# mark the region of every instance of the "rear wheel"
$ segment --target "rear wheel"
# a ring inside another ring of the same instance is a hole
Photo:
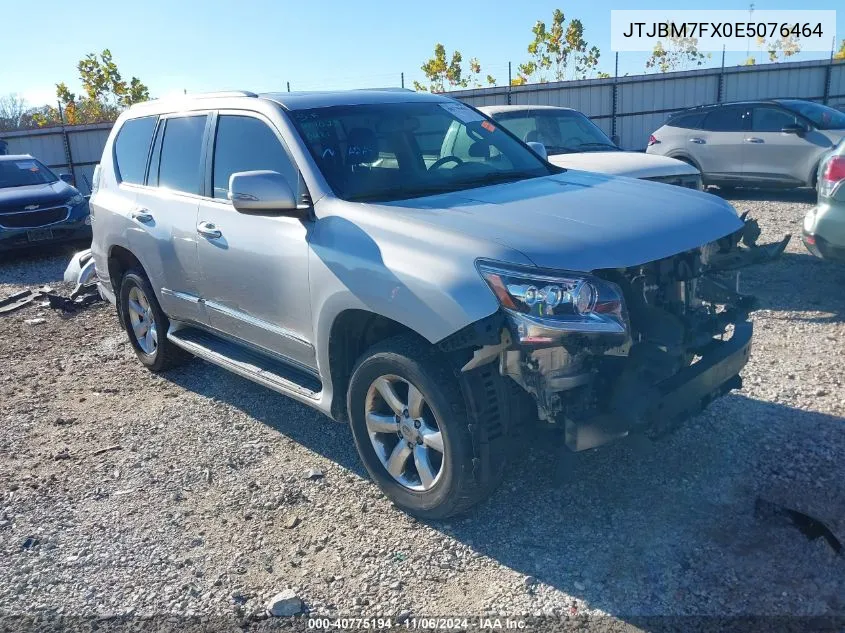
[[[166,337],[169,326],[169,321],[161,309],[147,278],[141,271],[131,270],[122,277],[119,299],[123,325],[128,335],[132,346],[141,362],[152,371],[158,372],[183,362],[188,356],[186,352],[171,343]]]
[[[348,393],[348,411],[355,444],[364,464],[372,478],[392,501],[406,512],[425,519],[441,519],[464,511],[484,498],[492,488],[477,483],[473,466],[473,447],[464,399],[455,378],[445,363],[425,341],[411,336],[399,336],[380,343],[366,352],[353,371]]]

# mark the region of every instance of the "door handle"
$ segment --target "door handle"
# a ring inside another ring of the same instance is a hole
[[[139,222],[146,224],[151,223],[154,219],[153,215],[145,208],[138,208],[131,212],[131,218]]]
[[[205,237],[210,239],[214,239],[222,237],[222,232],[212,223],[203,221],[197,224],[197,232],[201,235]]]
[[[745,142],[754,143],[764,143],[764,140],[760,138],[756,137],[749,137],[744,139]]]
[[[701,138],[697,137],[694,137],[689,139],[690,142],[698,144],[705,144],[705,140]]]

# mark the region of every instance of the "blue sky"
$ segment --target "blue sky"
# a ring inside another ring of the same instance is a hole
[[[89,52],[110,48],[125,78],[135,75],[147,84],[155,97],[185,89],[190,92],[224,89],[284,90],[288,81],[294,90],[398,85],[403,71],[408,87],[414,79],[423,79],[419,66],[432,54],[435,42],[442,42],[450,52],[457,47],[466,59],[478,56],[484,73],[490,73],[505,85],[509,59],[515,66],[526,59],[533,24],[539,18],[548,22],[555,7],[584,22],[586,39],[603,51],[599,69],[613,73],[614,56],[609,43],[610,9],[679,9],[679,3],[663,0],[569,2],[537,0],[480,2],[476,0],[380,1],[319,0],[291,2],[282,0],[201,1],[139,0],[105,3],[101,0],[75,0],[71,3],[43,0],[39,3],[5,2],[0,40],[0,95],[17,91],[33,104],[55,101],[55,83],[64,81],[78,91],[76,62]],[[620,53],[620,74],[643,72],[647,53]],[[798,9],[796,1],[756,0],[756,9]],[[841,0],[809,0],[804,9],[842,9]],[[748,9],[748,1],[698,5],[712,9]],[[837,37],[845,38],[845,10],[837,14]],[[745,53],[727,53],[727,65],[743,61]],[[802,53],[798,59],[820,58],[822,53]],[[714,52],[710,64],[718,65],[721,54]]]

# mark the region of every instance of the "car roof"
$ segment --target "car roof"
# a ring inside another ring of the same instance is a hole
[[[418,102],[445,102],[454,100],[442,95],[414,91],[401,89],[388,89],[300,92],[281,92],[263,93],[257,96],[274,101],[288,110],[296,110],[335,106],[389,103]]]
[[[482,106],[477,109],[491,116],[502,113],[509,112],[515,112],[535,110],[547,110],[570,111],[578,112],[575,109],[561,106],[543,105],[504,105]]]
[[[455,101],[447,96],[397,88],[333,91],[295,92],[277,92],[257,93],[246,91],[230,91],[179,95],[152,100],[133,105],[129,110],[128,117],[162,114],[200,106],[209,109],[239,106],[247,100],[256,100],[275,103],[288,110],[297,110],[335,106],[414,102],[450,102]]]
[[[695,106],[681,110],[673,114],[672,116],[708,110],[726,106],[742,106],[782,104],[788,102],[805,101],[812,104],[810,100],[795,98],[773,98],[771,99],[745,100],[725,102],[721,103]]]

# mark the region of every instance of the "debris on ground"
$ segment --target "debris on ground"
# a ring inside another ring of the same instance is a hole
[[[271,616],[278,617],[292,616],[302,612],[302,601],[292,589],[288,589],[275,595],[268,601],[266,606],[267,610]]]
[[[313,480],[323,478],[323,472],[318,468],[311,468],[306,472],[305,479],[309,480]]]

